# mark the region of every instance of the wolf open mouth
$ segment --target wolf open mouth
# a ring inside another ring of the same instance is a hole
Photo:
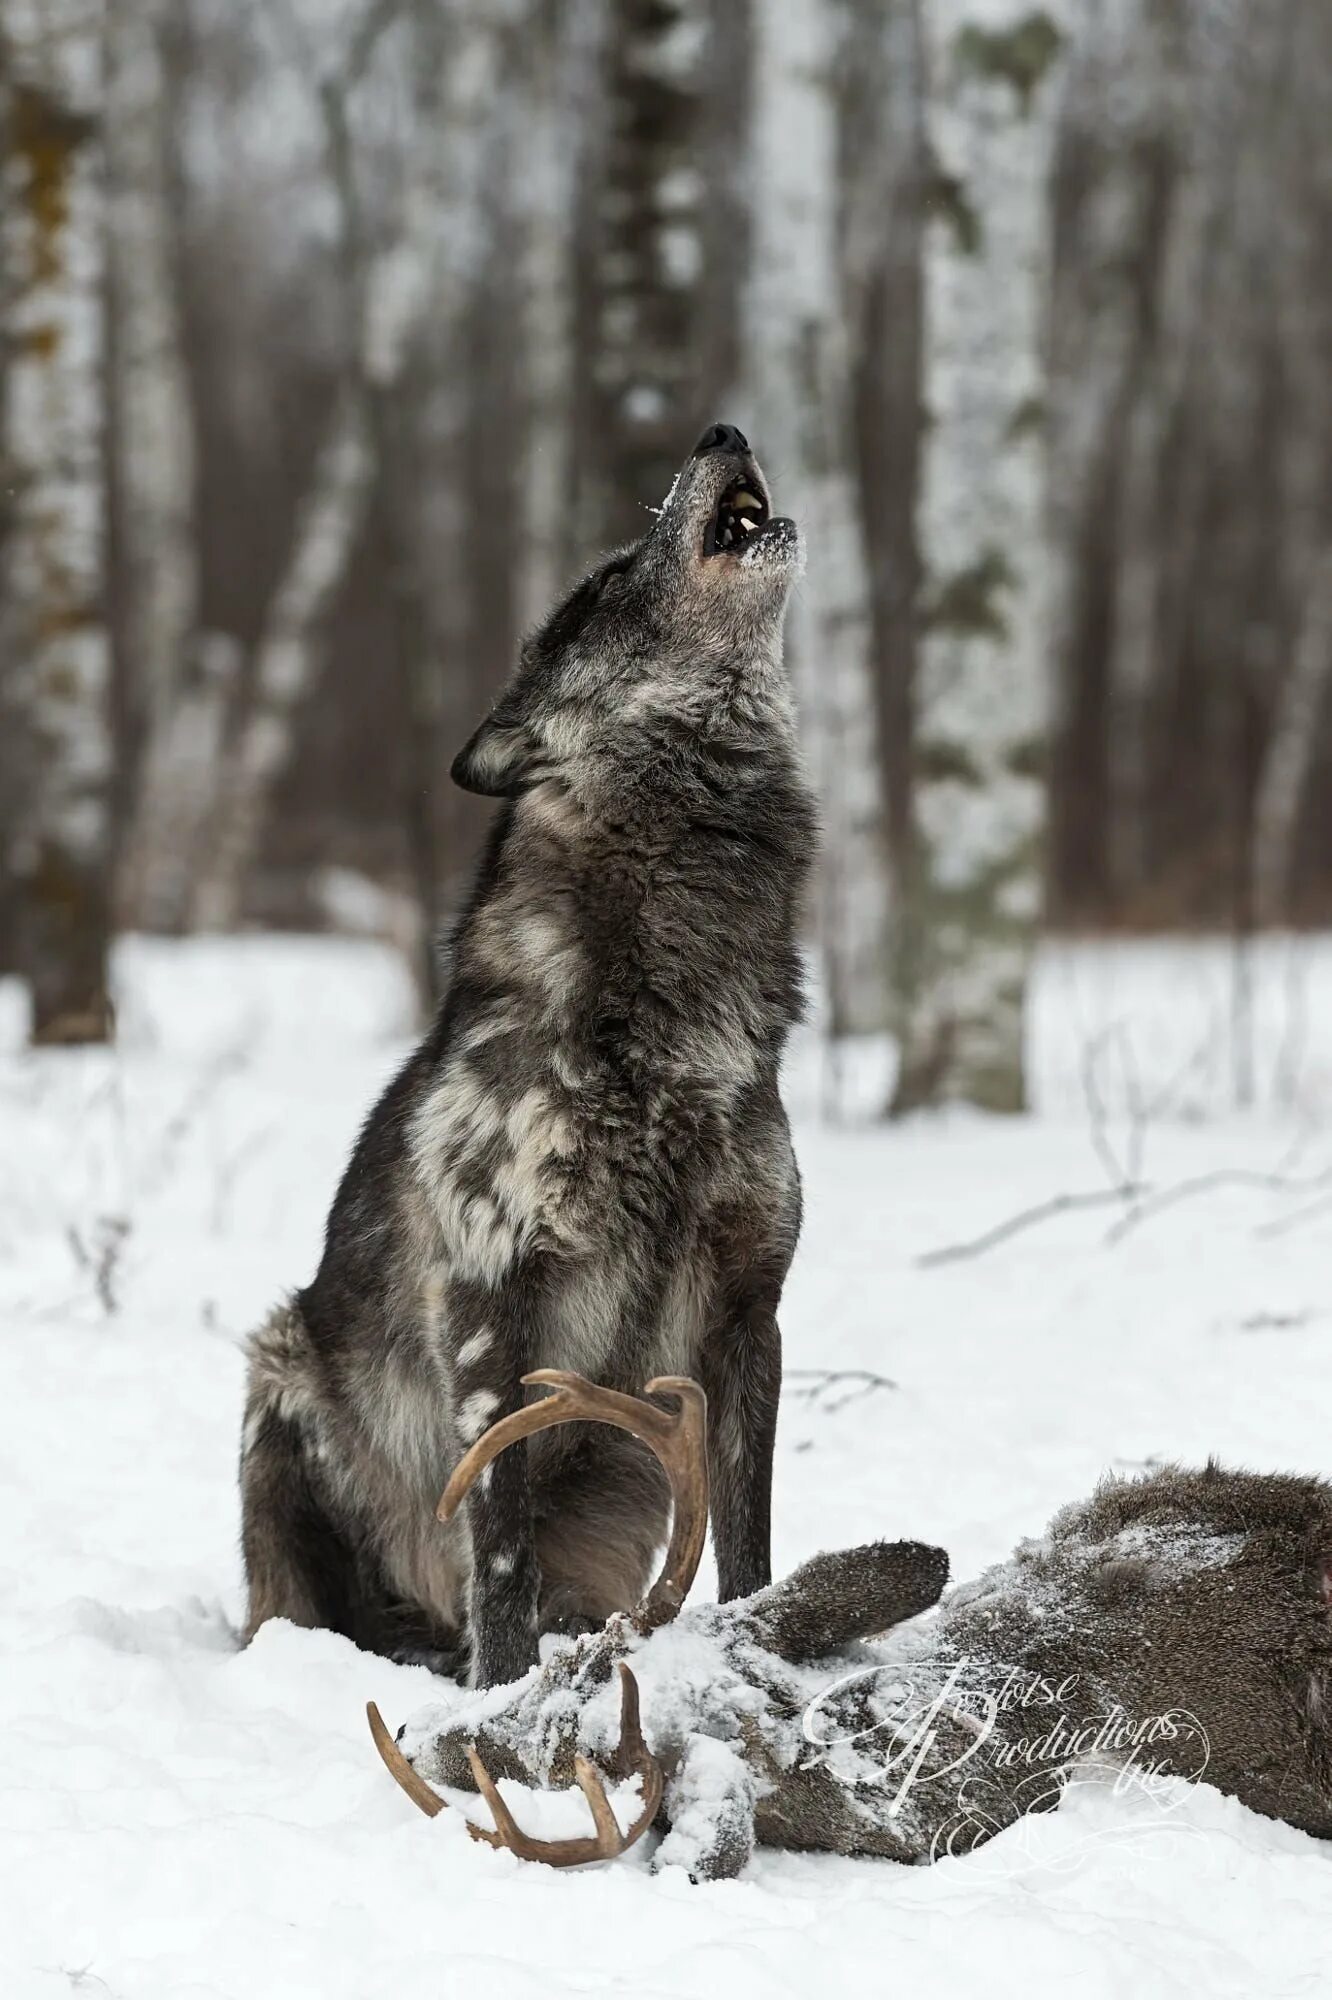
[[[722,495],[705,531],[703,553],[708,557],[736,551],[761,531],[769,522],[768,504],[755,478],[742,478],[730,484]]]

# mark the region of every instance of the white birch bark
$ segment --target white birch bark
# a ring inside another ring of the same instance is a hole
[[[108,0],[107,122],[110,268],[114,347],[111,387],[116,406],[117,470],[122,508],[121,543],[130,594],[128,625],[129,649],[150,713],[167,709],[185,665],[186,646],[193,629],[197,583],[192,511],[194,447],[186,368],[173,277],[166,136],[166,91],[158,38],[162,22],[159,0]]]
[[[869,678],[866,561],[849,450],[849,360],[845,348],[838,249],[835,105],[829,83],[832,54],[829,19],[814,9],[771,5],[756,10],[753,186],[762,191],[753,214],[753,272],[746,303],[754,410],[744,418],[762,460],[774,470],[777,506],[798,516],[807,552],[807,571],[793,594],[787,625],[787,653],[802,714],[802,736],[825,818],[815,917],[829,1025],[833,1033],[883,1027],[886,895],[880,778],[875,755],[875,714]]]
[[[523,54],[528,67],[526,132],[523,136],[523,182],[527,195],[523,248],[524,358],[527,389],[523,539],[518,604],[522,627],[532,627],[546,612],[570,567],[571,428],[574,358],[573,262],[567,237],[575,206],[577,146],[571,142],[568,120],[578,110],[577,65],[586,65],[594,47],[586,6],[572,5],[549,10],[535,27],[536,48]]]
[[[954,1099],[1007,1111],[1023,1104],[1023,1022],[1026,979],[1040,911],[1046,790],[1042,766],[1048,713],[1040,417],[1052,70],[1061,36],[1055,19],[1009,0],[932,0],[924,12],[930,77],[928,119],[937,176],[925,245],[925,396],[927,428],[918,519],[925,583],[914,736],[914,852],[896,912],[895,982],[901,1062],[894,1109]]]
[[[105,171],[101,129],[104,13],[101,0],[2,0],[0,19],[6,74],[3,235],[7,345],[4,420],[8,525],[4,548],[4,644],[37,758],[32,808],[9,860],[21,882],[25,936],[24,967],[32,990],[34,1034],[41,1039],[101,1039],[108,1029],[105,988],[106,900],[111,830],[110,647],[103,603],[105,526],[102,402]]]

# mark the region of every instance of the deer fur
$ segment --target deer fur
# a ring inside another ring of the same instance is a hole
[[[570,1782],[575,1751],[606,1760],[617,1731],[616,1660],[628,1659],[641,1689],[644,1736],[667,1775],[655,1864],[680,1863],[698,1878],[735,1874],[756,1843],[921,1862],[976,1847],[1030,1811],[1050,1808],[1071,1774],[1121,1770],[1133,1761],[1159,1775],[1205,1779],[1257,1811],[1324,1837],[1332,1835],[1332,1487],[1319,1480],[1208,1467],[1105,1482],[1090,1501],[1062,1509],[1041,1541],[1023,1542],[1008,1561],[948,1593],[937,1613],[904,1627],[938,1600],[948,1573],[944,1551],[916,1543],[881,1543],[812,1558],[785,1580],[741,1602],[697,1607],[644,1639],[621,1617],[600,1633],[563,1645],[516,1686],[423,1712],[402,1731],[402,1748],[424,1778],[470,1787],[464,1746],[474,1742],[491,1773],[549,1787]],[[903,1776],[923,1744],[922,1766],[900,1798]]]
[[[455,1671],[468,1654],[477,1684],[507,1683],[536,1659],[539,1630],[592,1628],[639,1597],[664,1528],[667,1496],[658,1468],[636,1442],[596,1426],[542,1438],[490,1468],[447,1533],[434,1520],[434,1503],[454,1463],[485,1428],[523,1402],[520,1376],[539,1365],[572,1368],[629,1391],[660,1374],[695,1374],[709,1393],[714,1538],[723,1597],[747,1596],[768,1581],[771,1456],[781,1378],[777,1307],[800,1224],[799,1185],[776,1077],[788,1030],[801,1009],[797,913],[814,843],[814,808],[799,765],[780,638],[800,538],[789,520],[716,535],[722,496],[741,482],[766,503],[761,475],[740,433],[717,425],[685,464],[655,525],[584,578],[525,644],[515,676],[453,766],[460,785],[504,800],[452,944],[449,986],[434,1026],[367,1119],[332,1207],[318,1274],[252,1338],[241,1473],[249,1632],[272,1616],[332,1628],[369,1648]]]

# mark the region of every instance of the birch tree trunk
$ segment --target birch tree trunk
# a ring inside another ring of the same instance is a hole
[[[116,905],[126,926],[178,930],[186,915],[179,858],[181,829],[208,808],[207,775],[191,758],[188,776],[167,751],[167,738],[177,741],[177,711],[183,702],[191,711],[184,733],[195,739],[201,711],[218,691],[213,678],[196,688],[185,688],[197,618],[198,569],[193,521],[194,437],[172,256],[167,129],[168,103],[160,41],[164,20],[159,0],[109,0],[107,104],[111,328],[110,377],[117,561],[120,577],[120,635],[131,722],[129,808],[118,869]]]
[[[680,429],[701,427],[713,387],[698,382],[708,191],[700,153],[708,86],[709,10],[702,0],[620,0],[605,13],[603,49],[605,120],[587,191],[590,231],[582,313],[590,341],[587,393],[575,419],[580,540],[605,545],[643,533],[647,508],[661,503],[682,456]]]
[[[854,358],[851,422],[868,571],[871,680],[877,724],[876,756],[883,790],[888,882],[902,876],[911,853],[911,706],[916,674],[919,574],[916,509],[924,435],[922,403],[923,203],[927,165],[921,0],[852,0],[840,62],[842,223],[842,264],[848,275],[848,336]]]
[[[0,19],[5,71],[4,191],[5,331],[9,352],[5,381],[4,435],[8,508],[3,587],[5,656],[14,674],[36,761],[32,803],[9,861],[19,879],[23,913],[23,965],[31,990],[37,1040],[98,1040],[109,1033],[106,972],[111,821],[110,647],[104,605],[105,504],[102,409],[105,170],[102,130],[104,9],[101,0],[3,0]]]
[[[1024,1102],[1023,1047],[1025,986],[1041,906],[1047,712],[1041,450],[1042,326],[1051,74],[1062,36],[1050,14],[976,5],[976,0],[933,0],[925,10],[934,181],[925,246],[926,438],[918,519],[925,577],[915,714],[912,854],[896,903],[894,988],[901,1059],[894,1111],[955,1099],[999,1111],[1017,1111]]]
[[[523,370],[526,386],[524,472],[520,494],[523,528],[518,600],[520,622],[526,629],[543,617],[573,565],[571,510],[573,458],[570,416],[575,386],[573,258],[569,238],[577,191],[576,148],[569,137],[586,116],[585,85],[579,85],[596,58],[595,26],[587,6],[560,0],[538,0],[533,28],[520,58],[524,65],[525,131],[519,136],[521,172],[526,196],[522,225]]]
[[[880,764],[869,664],[869,590],[851,426],[852,375],[847,336],[848,270],[839,173],[839,107],[835,83],[836,45],[827,16],[797,7],[768,7],[755,16],[753,179],[762,192],[753,214],[752,276],[745,303],[756,444],[778,483],[777,504],[798,516],[808,553],[807,569],[787,616],[787,654],[802,715],[802,734],[825,819],[815,914],[828,1045],[852,1030],[883,1027],[886,892]],[[827,1108],[836,1110],[836,1074],[827,1083]]]

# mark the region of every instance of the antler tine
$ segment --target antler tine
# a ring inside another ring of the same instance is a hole
[[[636,1676],[623,1660],[619,1666],[621,1681],[621,1704],[620,1737],[616,1755],[616,1769],[620,1776],[637,1774],[641,1780],[644,1805],[639,1819],[624,1840],[626,1846],[632,1844],[655,1816],[661,1801],[664,1784],[662,1768],[643,1737],[640,1720],[640,1699]]]
[[[696,1573],[705,1540],[708,1509],[708,1476],[706,1452],[706,1395],[698,1383],[685,1377],[656,1377],[646,1385],[647,1394],[670,1394],[679,1398],[679,1409],[670,1413],[639,1397],[593,1384],[574,1372],[540,1369],[523,1376],[523,1384],[549,1387],[553,1393],[504,1417],[478,1438],[455,1467],[436,1511],[442,1522],[450,1521],[467,1491],[489,1463],[507,1447],[542,1430],[575,1421],[605,1422],[630,1432],[654,1452],[667,1474],[673,1499],[672,1532],[663,1568],[634,1615],[638,1628],[646,1632],[672,1619],[681,1607]]]
[[[417,1773],[400,1748],[384,1722],[375,1702],[367,1702],[367,1717],[372,1737],[383,1762],[395,1780],[407,1795],[426,1815],[433,1818],[444,1810],[447,1802]]]
[[[575,1772],[577,1783],[588,1803],[597,1831],[597,1847],[600,1854],[613,1856],[623,1851],[623,1838],[608,1799],[600,1772],[587,1758],[578,1754],[575,1758]]]
[[[615,1760],[618,1773],[640,1777],[643,1802],[640,1813],[627,1831],[621,1832],[608,1799],[601,1773],[585,1756],[575,1756],[575,1776],[593,1815],[596,1834],[549,1841],[524,1834],[506,1805],[474,1745],[467,1747],[467,1757],[478,1789],[491,1810],[496,1825],[491,1830],[466,1821],[471,1838],[497,1848],[507,1848],[520,1858],[562,1867],[617,1857],[637,1842],[655,1818],[663,1792],[663,1772],[642,1737],[638,1686],[630,1669],[621,1662],[622,1689],[620,1739]],[[399,1786],[427,1816],[434,1817],[444,1810],[447,1802],[415,1771],[384,1723],[375,1702],[366,1703],[370,1729],[381,1758]]]
[[[470,1825],[474,1837],[507,1848],[521,1859],[539,1861],[558,1868],[615,1858],[637,1843],[656,1816],[663,1790],[663,1773],[640,1733],[638,1686],[630,1669],[621,1662],[622,1691],[620,1743],[616,1761],[621,1767],[627,1756],[628,1768],[640,1776],[644,1805],[630,1827],[622,1833],[608,1799],[602,1773],[583,1755],[575,1756],[575,1776],[593,1815],[595,1834],[546,1841],[524,1833],[517,1824],[474,1745],[468,1748],[467,1757],[479,1792],[489,1806],[495,1821],[494,1831]]]

